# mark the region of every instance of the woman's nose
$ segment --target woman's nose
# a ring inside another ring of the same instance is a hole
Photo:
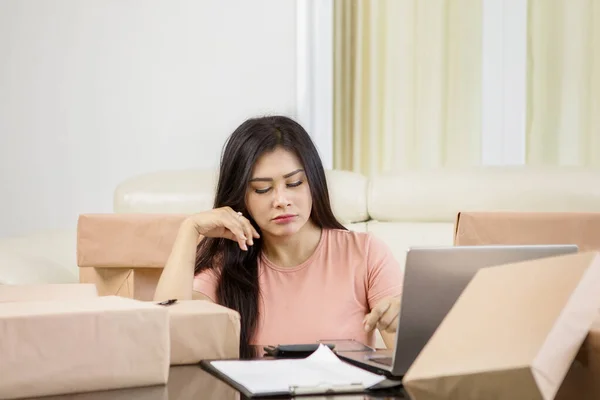
[[[274,199],[273,203],[275,208],[288,206],[289,205],[289,201],[286,188],[277,188],[274,192]]]

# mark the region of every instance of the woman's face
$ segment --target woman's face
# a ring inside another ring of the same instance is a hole
[[[261,230],[263,235],[268,234],[274,236],[287,236],[292,235],[299,231],[310,218],[312,206],[312,199],[310,189],[302,166],[296,155],[282,148],[278,148],[273,151],[262,155],[255,164],[247,189],[246,200],[248,211]]]

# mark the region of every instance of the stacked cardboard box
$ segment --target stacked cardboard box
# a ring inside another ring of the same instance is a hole
[[[471,399],[487,398],[504,399],[600,399],[600,252],[600,213],[463,212],[458,214],[455,226],[454,245],[479,245],[574,244],[580,248],[580,253],[482,269],[477,273],[411,367],[404,380],[405,386],[413,399],[418,400],[450,398]]]
[[[2,335],[0,342],[0,398],[7,399],[22,398],[166,384],[169,379],[169,365],[194,364],[203,359],[220,358],[236,358],[239,354],[240,318],[238,313],[221,306],[202,300],[178,301],[168,306],[117,296],[98,296],[94,284],[40,285],[0,286],[0,331]]]

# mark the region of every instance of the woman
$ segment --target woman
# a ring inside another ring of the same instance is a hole
[[[374,328],[378,327],[388,347],[392,346],[399,312],[402,281],[401,269],[385,244],[370,234],[347,231],[336,219],[331,209],[324,169],[317,151],[308,134],[300,125],[287,117],[275,116],[246,120],[228,139],[222,156],[214,209],[190,216],[182,224],[157,288],[155,297],[157,301],[169,298],[210,300],[237,311],[241,314],[241,334],[240,357],[251,356],[250,345],[272,345],[292,343],[313,343],[319,340],[354,339],[366,344],[374,345]]]

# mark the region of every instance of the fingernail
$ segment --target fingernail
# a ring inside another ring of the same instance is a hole
[[[365,328],[364,328],[366,332],[370,331],[370,325],[366,324],[368,325],[365,325]]]
[[[243,250],[246,251],[248,250],[247,246],[244,244],[242,247]]]
[[[254,244],[252,239],[249,240],[249,245],[253,245]]]

